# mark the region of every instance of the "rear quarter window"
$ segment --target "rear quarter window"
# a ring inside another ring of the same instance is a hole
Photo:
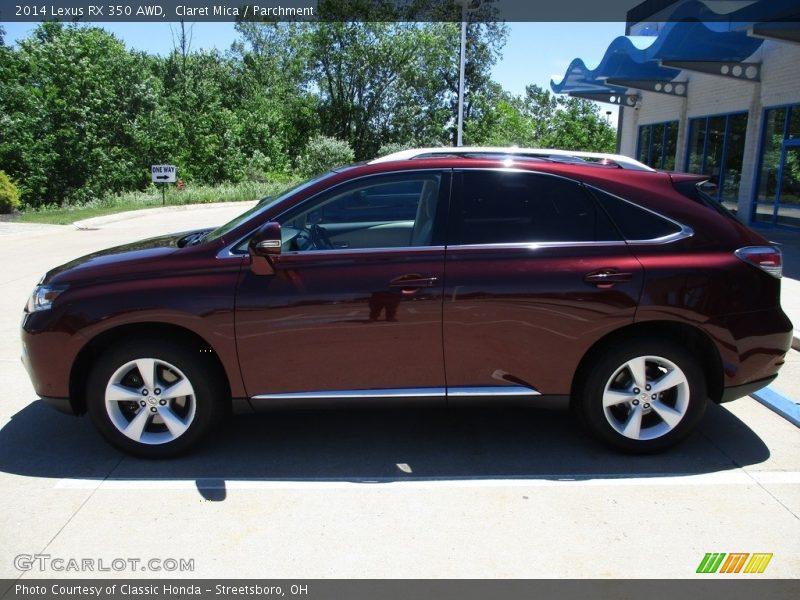
[[[679,233],[682,229],[680,225],[660,215],[633,203],[596,188],[590,188],[599,203],[605,210],[626,240],[634,241],[655,240]]]

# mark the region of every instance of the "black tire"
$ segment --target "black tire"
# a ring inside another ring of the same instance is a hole
[[[136,339],[115,345],[100,356],[89,375],[87,387],[87,408],[93,424],[110,444],[126,453],[145,458],[166,458],[184,453],[224,420],[227,402],[226,388],[210,359],[177,343],[153,339]],[[153,364],[152,372],[153,390],[148,390],[138,365],[130,365],[137,361],[142,365]],[[126,400],[106,402],[106,392],[114,379]],[[121,427],[133,425],[129,430],[134,437],[140,431],[138,441],[122,432]],[[170,389],[179,393],[190,391],[194,393],[170,397]],[[134,391],[141,394],[134,399],[125,395]]]
[[[691,353],[681,345],[671,341],[646,338],[633,339],[607,347],[594,355],[577,387],[574,408],[582,422],[596,438],[615,449],[630,453],[647,454],[662,451],[684,439],[696,426],[704,414],[708,399],[704,374]],[[633,369],[645,373],[647,389],[640,389],[633,377]],[[679,383],[654,396],[653,392],[674,381]],[[630,399],[618,403],[624,396]],[[608,390],[608,401],[603,399]]]

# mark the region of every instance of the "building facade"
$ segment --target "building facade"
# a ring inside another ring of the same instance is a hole
[[[749,224],[770,227],[788,227],[800,231],[800,5],[796,1],[758,0],[728,14],[714,13],[703,3],[692,0],[675,1],[648,0],[629,11],[627,33],[637,38],[623,37],[613,41],[597,69],[588,70],[581,59],[574,60],[561,83],[551,83],[553,91],[620,105],[618,151],[659,169],[699,173],[709,176],[704,189]]]

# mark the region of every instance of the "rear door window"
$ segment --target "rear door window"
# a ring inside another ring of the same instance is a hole
[[[589,242],[622,240],[607,216],[580,183],[557,176],[504,171],[476,171],[462,171],[460,202],[456,206],[456,216],[451,231],[450,243],[463,245],[553,242]]]

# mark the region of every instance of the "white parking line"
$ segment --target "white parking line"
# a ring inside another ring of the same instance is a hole
[[[54,489],[146,490],[186,490],[224,488],[229,490],[362,489],[369,487],[384,490],[388,488],[407,489],[529,487],[580,486],[596,487],[653,486],[699,486],[762,485],[800,485],[800,471],[749,471],[735,470],[730,471],[692,475],[672,475],[656,476],[648,474],[633,474],[626,476],[594,474],[552,475],[542,475],[528,479],[490,479],[458,478],[428,480],[410,479],[315,480],[299,479],[227,479],[223,477],[205,477],[193,479],[62,479],[55,483]]]

